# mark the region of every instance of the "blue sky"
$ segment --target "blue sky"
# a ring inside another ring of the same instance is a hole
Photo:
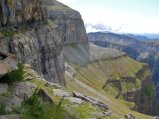
[[[86,25],[87,32],[94,31],[98,31],[97,26],[100,28],[99,26],[102,26],[103,30],[111,30],[117,32],[139,33],[159,33],[159,0],[58,0],[63,3],[64,3],[74,9],[78,10],[81,14],[84,21]]]

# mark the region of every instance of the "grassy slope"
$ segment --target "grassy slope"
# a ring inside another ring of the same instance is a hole
[[[135,61],[128,57],[122,57],[116,60],[109,60],[97,61],[91,64],[86,65],[86,66],[79,69],[78,74],[79,78],[87,81],[90,82],[93,80],[94,84],[100,86],[101,86],[106,83],[107,79],[112,80],[119,80],[121,76],[122,77],[134,77],[134,74],[139,70],[142,68],[143,64],[141,64]],[[91,81],[88,81],[89,80]]]
[[[86,95],[94,97],[99,99],[106,104],[108,104],[110,108],[110,109],[112,112],[112,117],[111,115],[110,119],[121,119],[119,118],[124,117],[125,114],[129,114],[130,113],[134,115],[137,119],[151,119],[151,117],[147,115],[142,114],[131,110],[129,109],[133,107],[133,103],[132,103],[118,99],[115,99],[108,94],[102,91],[97,91],[96,93],[92,91],[88,90],[88,88],[85,88],[77,83],[71,80],[70,79],[70,78],[66,76],[66,78],[67,88],[72,91],[76,91]]]
[[[96,112],[101,112],[101,108],[100,110],[99,108],[94,106],[87,102],[83,102],[82,104],[78,105],[76,105],[71,103],[66,99],[62,102],[61,106],[62,112],[59,112],[62,114],[68,113],[70,115],[71,119],[86,119],[91,117],[91,113]],[[63,97],[59,97],[54,95],[52,90],[57,88],[57,87],[64,90],[67,90],[66,87],[64,87],[57,85],[56,84],[47,86],[47,87],[45,86],[46,82],[45,80],[40,77],[39,76],[35,71],[30,69],[26,69],[26,76],[32,76],[33,78],[34,79],[30,81],[34,83],[35,83],[39,89],[43,89],[47,94],[48,95],[49,95],[56,105],[58,105],[62,98]],[[102,119],[105,119],[105,117],[102,117]],[[57,114],[60,114],[58,112]],[[58,116],[60,115],[57,115]]]
[[[105,50],[102,54],[100,51],[100,48],[91,45],[87,46],[75,45],[68,47],[64,49],[65,57],[68,63],[75,69],[76,69],[77,77],[81,82],[83,82],[94,89],[99,92],[95,92],[81,85],[75,81],[71,80],[71,78],[70,77],[66,75],[67,86],[70,90],[74,91],[74,90],[82,93],[88,95],[92,96],[97,97],[110,106],[110,107],[113,112],[111,119],[112,118],[118,118],[122,117],[126,114],[131,113],[140,119],[148,119],[151,117],[130,110],[133,106],[133,104],[122,100],[116,99],[114,99],[114,96],[118,94],[117,89],[110,85],[107,86],[108,90],[103,92],[102,88],[105,84],[108,79],[115,80],[119,80],[121,76],[122,77],[134,77],[134,74],[138,72],[143,66],[144,65],[140,63],[135,61],[130,58],[125,56],[121,53],[110,49],[106,49],[110,51],[108,52]],[[135,79],[136,83],[131,84],[125,83],[127,84],[122,83],[123,90],[126,90],[127,87],[133,89],[140,88],[141,84],[141,82],[139,79]],[[114,59],[114,57],[118,57],[121,55],[122,57]],[[104,57],[104,59],[100,60],[99,59]],[[98,53],[100,52],[100,56]],[[95,54],[97,53],[98,55]]]

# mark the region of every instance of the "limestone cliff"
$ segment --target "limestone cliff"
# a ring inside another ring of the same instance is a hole
[[[88,41],[87,37],[86,32],[83,21],[81,18],[81,17],[80,13],[72,9],[71,9],[65,5],[64,5],[61,3],[56,1],[52,1],[49,3],[48,10],[48,17],[52,19],[58,26],[60,30],[60,35],[64,45],[68,45],[74,43],[88,42]]]
[[[2,27],[9,25],[9,26],[13,25],[17,27],[19,27],[16,25],[26,25],[26,23],[29,23],[30,24],[34,22],[39,22],[46,19],[50,19],[57,23],[57,27],[58,26],[60,30],[60,34],[62,41],[66,41],[65,42],[64,44],[68,44],[78,42],[87,42],[87,38],[85,30],[83,21],[81,18],[81,17],[80,13],[57,1],[55,0],[1,0],[0,3],[0,26],[4,26]]]
[[[125,55],[124,53],[117,51],[119,50],[101,48],[91,44],[88,44],[86,33],[83,22],[81,16],[77,11],[73,10],[67,6],[55,0],[1,0],[0,3],[0,50],[4,52],[8,52],[16,55],[17,59],[19,62],[31,64],[32,68],[36,70],[43,77],[50,82],[59,83],[57,84],[65,85],[65,81],[64,77],[65,69],[64,64],[66,60],[71,65],[77,70],[78,79],[85,83],[84,88],[88,84],[94,88],[92,92],[97,89],[102,92],[105,87],[106,81],[110,79],[120,80],[122,78],[120,74],[133,77],[136,71],[140,69],[142,64],[133,60]],[[130,86],[131,90],[143,87],[141,84],[145,77],[137,78],[135,84]],[[112,95],[111,99],[118,94],[118,87],[114,87],[110,84],[109,86],[110,90],[103,92],[108,94],[112,91]],[[107,100],[111,106],[112,100]],[[114,112],[114,108],[112,105],[112,109]],[[140,112],[144,112],[142,108]],[[99,96],[103,98],[105,96]],[[126,81],[126,85],[128,84]]]
[[[0,50],[4,52],[10,52],[16,55],[18,61],[25,63],[29,63],[39,74],[45,77],[48,81],[58,83],[65,85],[64,76],[64,71],[63,50],[62,46],[74,43],[87,42],[87,39],[85,31],[84,24],[81,18],[81,16],[77,11],[73,10],[67,6],[66,6],[59,2],[54,0],[2,0],[0,3]]]

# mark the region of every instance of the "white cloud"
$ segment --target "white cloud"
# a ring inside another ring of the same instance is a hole
[[[114,27],[110,26],[112,27],[107,27],[104,23],[103,25],[99,24],[101,25],[97,24],[93,25],[91,24],[87,24],[85,25],[86,29],[87,32],[91,32],[106,31],[114,32],[125,33],[159,33],[159,25],[154,25],[146,23],[142,22],[144,23],[139,23],[123,24],[123,23],[118,25]]]
[[[100,27],[98,23],[97,25],[88,24],[86,25],[85,25],[87,33],[92,32],[106,31],[111,31],[111,28],[107,27],[103,25],[103,27]],[[101,25],[101,24],[100,23],[100,25]]]
[[[85,24],[85,26],[87,30],[87,32],[91,32],[102,31],[111,31],[112,30],[111,27],[105,25],[98,23],[100,24]]]
[[[87,33],[92,32],[96,32],[100,31],[94,28],[90,25],[89,25],[85,27],[87,28],[86,29]]]

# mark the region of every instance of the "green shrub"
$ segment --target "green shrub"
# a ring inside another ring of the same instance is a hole
[[[148,104],[151,99],[155,90],[155,88],[153,84],[151,83],[149,84],[147,84],[144,88],[144,96],[147,102],[148,102]]]
[[[5,111],[5,105],[1,103],[0,104],[0,115],[4,115],[8,113]]]
[[[41,105],[37,95],[35,93],[24,105],[24,106],[26,109],[26,110],[23,114],[23,119],[30,119],[28,118],[33,119],[31,118],[35,119],[37,118],[38,119],[42,119],[43,117],[43,110],[42,105]]]
[[[18,32],[6,30],[4,29],[0,29],[0,32],[6,37],[10,37],[17,33]]]
[[[54,104],[50,104],[49,102],[45,102],[41,101],[37,93],[35,92],[31,98],[23,104],[22,109],[20,110],[25,110],[22,113],[22,119],[63,119],[66,113],[65,112],[62,107],[61,107],[56,108],[58,107]]]
[[[10,97],[12,93],[10,92],[12,91],[8,91],[0,95],[6,97]]]
[[[5,80],[3,82],[10,84],[11,84],[17,81],[22,81],[23,79],[24,72],[24,68],[23,64],[18,64],[18,69],[12,72],[7,73],[7,74],[3,79]]]

